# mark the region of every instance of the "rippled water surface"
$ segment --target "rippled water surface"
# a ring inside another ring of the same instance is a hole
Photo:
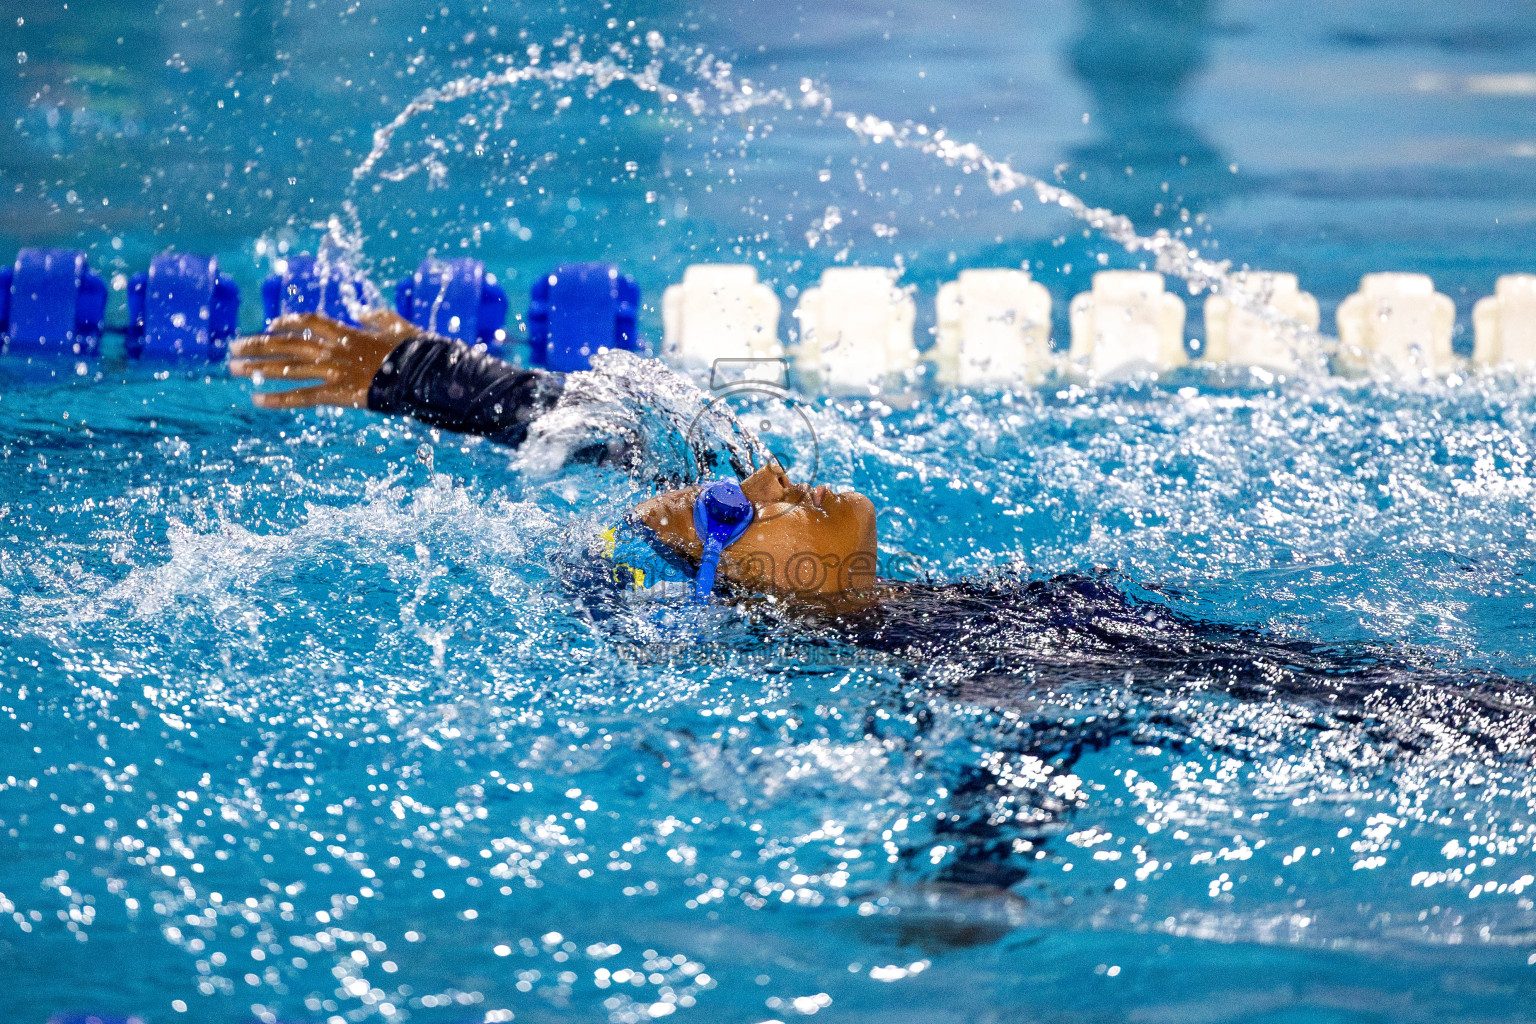
[[[885,538],[945,579],[1013,568],[1028,578],[1114,566],[1087,610],[1118,615],[1106,593],[1128,592],[1147,616],[1264,625],[1271,635],[1228,640],[1236,662],[1083,654],[1068,634],[1035,655],[994,661],[1010,634],[914,633],[914,650],[860,650],[811,625],[716,614],[646,646],[643,623],[584,618],[558,580],[562,552],[645,492],[623,476],[593,469],[536,481],[511,471],[506,453],[355,413],[260,417],[231,382],[136,379],[59,386],[6,396],[4,614],[6,619],[5,964],[14,977],[67,976],[67,989],[23,987],[30,1015],[82,1004],[162,1015],[179,998],[205,1020],[371,1013],[462,1020],[503,1008],[525,1018],[690,1012],[709,1020],[804,1013],[933,1017],[1119,1015],[1242,1017],[1300,1006],[1349,1018],[1396,998],[1391,1016],[1520,1017],[1531,994],[1533,790],[1527,451],[1533,440],[1527,389],[1483,382],[1408,394],[1323,383],[1270,393],[1136,391],[949,402],[874,419],[847,405],[816,410],[822,441],[841,453],[829,475],[867,490],[884,510]],[[1320,641],[1317,664],[1413,661],[1359,682],[1244,670],[1281,641]]]
[[[621,381],[664,399],[624,425],[650,442],[637,474],[554,466],[549,453],[625,403],[552,427],[549,444],[523,455],[362,412],[259,413],[225,374],[126,366],[110,345],[104,362],[48,380],[9,367],[0,396],[0,972],[12,1020],[90,1012],[159,1021],[769,1021],[1519,1021],[1536,1017],[1535,391],[1529,380],[1461,375],[1442,382],[1176,378],[992,395],[937,394],[923,383],[881,402],[814,400],[777,450],[881,509],[882,564],[910,583],[886,616],[832,625],[766,609],[599,615],[567,578],[570,553],[688,463],[669,428],[698,415],[700,393],[617,361],[584,382],[596,402]],[[351,246],[382,288],[431,250],[483,257],[519,296],[531,275],[564,258],[614,258],[636,274],[651,304],[691,260],[750,260],[788,301],[833,263],[902,265],[929,326],[933,286],[965,266],[1028,264],[1062,310],[1095,269],[1147,261],[1024,187],[997,194],[973,168],[847,128],[845,113],[928,127],[1187,245],[1176,256],[1295,271],[1329,310],[1367,269],[1426,269],[1458,303],[1464,352],[1472,301],[1527,258],[1536,208],[1530,5],[1257,5],[1082,0],[977,12],[923,7],[412,10],[336,4],[42,4],[5,17],[0,226],[6,244],[78,244],[109,274],[126,274],[169,245],[217,253],[251,296],[274,258],[322,244]],[[626,71],[492,85],[405,120],[373,167],[354,175],[388,123],[426,88],[574,57]]]

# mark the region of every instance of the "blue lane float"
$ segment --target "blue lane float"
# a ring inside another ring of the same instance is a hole
[[[398,313],[423,329],[473,345],[484,344],[493,355],[501,355],[506,337],[505,328],[508,306],[506,293],[493,274],[486,273],[484,262],[470,258],[446,260],[428,258],[421,263],[413,275],[398,281],[395,290],[395,306]]]
[[[90,357],[98,356],[108,291],[105,283],[90,267],[83,251],[30,247],[19,252],[13,267],[0,268],[0,333],[4,336],[6,352],[23,355]]]
[[[604,348],[639,352],[637,317],[641,295],[635,280],[608,263],[579,263],[562,265],[535,280],[531,288],[527,320],[531,362],[563,373],[590,368],[592,355]]]
[[[125,344],[129,357],[172,360],[181,359],[215,362],[223,359],[230,340],[238,334],[239,288],[229,276],[219,273],[216,257],[167,253],[154,257],[149,270],[131,276],[127,290],[128,324],[125,330]]]
[[[267,325],[282,315],[318,312],[355,327],[356,323],[349,310],[349,297],[352,305],[363,303],[365,294],[362,276],[334,263],[327,267],[322,282],[320,264],[313,255],[303,254],[287,258],[284,270],[266,277],[262,286],[263,308]]]

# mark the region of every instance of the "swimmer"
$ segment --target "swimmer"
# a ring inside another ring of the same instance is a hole
[[[694,593],[711,525],[722,526],[719,571],[736,596],[788,594],[796,601],[763,601],[748,627],[771,633],[784,621],[794,643],[814,642],[832,652],[846,645],[862,663],[884,654],[903,676],[949,693],[962,706],[995,708],[994,759],[968,769],[950,791],[927,840],[903,854],[921,870],[934,840],[952,851],[905,919],[931,934],[942,921],[921,906],[963,907],[954,894],[1002,894],[1018,884],[1076,812],[1069,794],[1020,782],[1045,764],[1064,778],[1083,755],[1117,744],[1199,745],[1207,718],[1178,727],[1182,701],[1205,691],[1271,708],[1269,713],[1325,735],[1358,728],[1380,761],[1402,752],[1438,750],[1448,735],[1468,735],[1494,753],[1536,750],[1536,717],[1523,683],[1438,665],[1406,648],[1323,644],[1279,638],[1263,628],[1208,621],[1178,610],[1173,600],[1131,596],[1129,582],[1106,573],[1035,578],[1007,570],[939,585],[875,580],[876,516],[866,497],[795,485],[776,466],[740,473],[739,491],[752,514],[729,522],[695,526],[702,488],[672,489],[640,504],[605,536],[601,563],[583,562],[586,575],[662,595]],[[315,315],[279,319],[268,333],[235,342],[230,370],[240,376],[313,383],[292,391],[256,393],[257,406],[277,409],[330,405],[409,415],[435,426],[519,446],[534,422],[554,408],[566,383],[563,375],[515,368],[457,342],[426,335],[399,317],[378,313],[358,329]],[[889,714],[869,714],[863,728],[889,750],[905,746],[914,766],[943,765],[944,747],[922,729],[905,738],[896,726],[911,709],[909,689],[892,689]],[[614,459],[618,450],[606,446],[591,457]]]
[[[1111,576],[1064,575],[1042,580],[1008,571],[942,584],[900,582],[876,578],[877,526],[874,505],[862,494],[795,485],[776,464],[741,473],[739,492],[752,507],[748,523],[720,553],[719,574],[736,596],[759,594],[795,597],[838,613],[836,621],[824,620],[831,638],[868,650],[918,654],[923,663],[973,663],[976,679],[1029,677],[1074,683],[1111,681],[1148,670],[1213,680],[1232,692],[1270,692],[1294,679],[1294,695],[1354,686],[1361,693],[1380,694],[1388,678],[1425,678],[1427,666],[1411,664],[1404,654],[1365,649],[1358,651],[1277,640],[1262,630],[1189,618],[1163,603],[1134,598]],[[393,313],[380,312],[355,328],[314,313],[282,318],[266,334],[239,339],[231,348],[231,373],[249,378],[314,383],[293,390],[255,393],[256,406],[277,409],[329,405],[405,414],[442,429],[477,434],[515,447],[526,439],[531,424],[554,408],[565,385],[565,374],[518,368],[458,342],[427,334]],[[701,487],[670,489],[636,507],[603,539],[609,575],[633,588],[685,594],[696,579],[705,550],[696,516]],[[590,457],[614,458],[618,449],[610,444]]]
[[[613,565],[613,577],[628,587],[662,596],[680,595],[699,579],[721,580],[734,595],[755,594],[817,602],[855,602],[876,587],[877,519],[873,503],[861,494],[792,483],[778,465],[740,473],[740,484],[713,485],[728,503],[733,494],[746,499],[739,512],[741,528],[724,531],[717,551],[705,551],[711,522],[703,512],[718,502],[699,500],[704,487],[671,489],[632,509],[622,524],[606,534],[603,555]],[[291,390],[256,392],[252,401],[262,409],[291,409],[325,405],[407,415],[440,429],[481,436],[514,447],[524,443],[534,422],[557,406],[566,375],[538,369],[521,369],[457,341],[428,334],[392,312],[364,314],[362,326],[350,326],[316,313],[288,316],[275,321],[266,333],[237,340],[231,347],[230,373],[260,381],[314,382]],[[577,453],[583,461],[620,462],[623,438]],[[706,598],[712,586],[694,594]]]

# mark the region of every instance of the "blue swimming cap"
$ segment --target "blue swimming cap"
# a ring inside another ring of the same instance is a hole
[[[755,513],[754,505],[743,493],[738,483],[732,480],[720,480],[704,486],[696,496],[693,509],[695,529],[703,547],[693,598],[695,603],[706,603],[713,589],[721,553],[744,533],[753,520]]]

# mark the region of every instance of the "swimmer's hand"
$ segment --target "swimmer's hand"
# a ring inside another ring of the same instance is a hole
[[[409,338],[422,332],[411,323],[391,311],[377,310],[361,314],[362,325],[353,327],[317,313],[287,315],[274,321],[266,333],[237,339],[231,346],[229,369],[232,375],[250,378],[257,384],[281,381],[314,381],[319,383],[295,389],[252,393],[255,406],[267,409],[287,409],[325,405],[365,409],[372,381],[391,352]]]

